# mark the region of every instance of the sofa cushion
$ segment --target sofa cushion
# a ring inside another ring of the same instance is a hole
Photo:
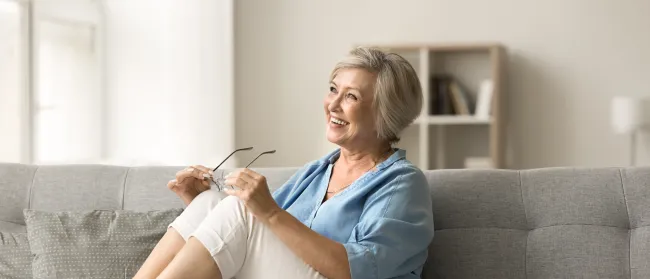
[[[31,266],[32,256],[29,245],[28,238],[26,233],[12,233],[0,232],[0,278],[27,279],[32,278],[32,273]]]
[[[34,176],[38,167],[34,166],[17,164],[0,163],[0,190],[2,194],[0,194],[0,231],[8,231],[7,227],[12,227],[13,231],[20,225],[24,225],[23,209],[29,207],[29,197]]]
[[[541,228],[531,231],[528,237],[526,264],[529,271],[526,278],[630,278],[629,248],[629,230],[622,228],[587,225],[562,225]]]
[[[462,170],[438,171],[426,172],[427,180],[436,187],[431,187],[431,193],[436,230],[480,228],[496,228],[528,230],[521,193],[519,176],[517,172],[505,170],[494,171],[490,170],[474,170],[470,172]]]
[[[525,209],[531,229],[562,225],[579,225],[608,226],[629,229],[629,221],[619,169],[575,169],[549,169],[529,170],[521,173],[522,191]]]
[[[425,265],[422,278],[526,278],[526,263],[525,254],[528,231],[515,229],[491,228],[461,228],[457,229],[445,229],[436,231],[433,242],[429,247],[429,264]]]
[[[155,210],[161,210],[173,207],[174,208],[184,207],[182,200],[175,194],[167,188],[168,181],[175,178],[176,172],[183,169],[183,167],[133,167],[129,169],[124,186],[123,209],[141,212]]]
[[[24,212],[31,252],[35,255],[32,266],[32,271],[35,278],[132,278],[165,232],[169,224],[181,213],[183,209],[170,209],[161,211],[138,212],[118,210],[99,210],[79,212],[48,212],[33,210],[28,210]]]
[[[638,228],[631,231],[630,236],[630,266],[631,278],[650,278],[650,227],[648,226],[642,228]]]
[[[53,166],[40,166],[35,174],[30,195],[30,205],[26,208],[52,212],[57,211],[78,211],[95,209],[106,210],[113,210],[122,209],[123,190],[128,168],[115,166],[83,165],[55,165]]]

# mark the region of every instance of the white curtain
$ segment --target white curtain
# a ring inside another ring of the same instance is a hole
[[[135,0],[131,1],[106,1],[107,29],[109,121],[109,143],[107,163],[123,165],[185,165],[194,164],[215,165],[234,149],[233,36],[233,0],[222,1],[202,0],[185,1],[171,0]]]

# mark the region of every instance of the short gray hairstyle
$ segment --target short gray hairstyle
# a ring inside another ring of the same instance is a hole
[[[423,99],[421,85],[416,72],[410,63],[401,56],[395,53],[387,53],[377,48],[367,47],[358,47],[351,50],[348,56],[337,63],[330,76],[330,82],[334,79],[339,70],[352,68],[363,69],[376,75],[373,109],[376,115],[376,129],[379,138],[393,144],[400,140],[399,135],[405,128],[413,122],[421,112]]]

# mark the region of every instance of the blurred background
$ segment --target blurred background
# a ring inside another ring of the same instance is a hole
[[[336,148],[326,140],[322,100],[327,91],[329,73],[337,61],[356,45],[420,45],[494,43],[506,49],[503,88],[505,92],[507,168],[531,168],[555,166],[598,166],[629,165],[630,156],[637,156],[636,164],[650,163],[650,139],[642,130],[635,141],[612,131],[610,108],[612,98],[621,95],[637,98],[650,96],[650,1],[558,0],[539,1],[519,0],[403,0],[338,0],[326,1],[274,0],[0,0],[0,162],[43,164],[183,165],[196,164],[215,166],[235,148],[254,146],[256,151],[236,156],[226,164],[232,167],[240,166],[262,151],[273,149],[278,151],[255,162],[256,167],[302,166]],[[402,143],[408,154],[435,158],[434,148],[422,150],[417,128],[405,130]],[[468,143],[461,138],[475,137],[470,133],[455,133],[460,138],[447,138],[447,142],[464,142],[460,150],[485,143],[480,139]]]

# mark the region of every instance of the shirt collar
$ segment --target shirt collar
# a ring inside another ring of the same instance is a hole
[[[381,170],[386,168],[393,164],[393,163],[406,158],[406,152],[404,149],[396,148],[392,148],[395,152],[387,159],[376,166],[377,170]],[[339,158],[340,154],[340,148],[337,149],[328,154],[323,160],[323,164],[328,164],[326,163],[332,164]]]

